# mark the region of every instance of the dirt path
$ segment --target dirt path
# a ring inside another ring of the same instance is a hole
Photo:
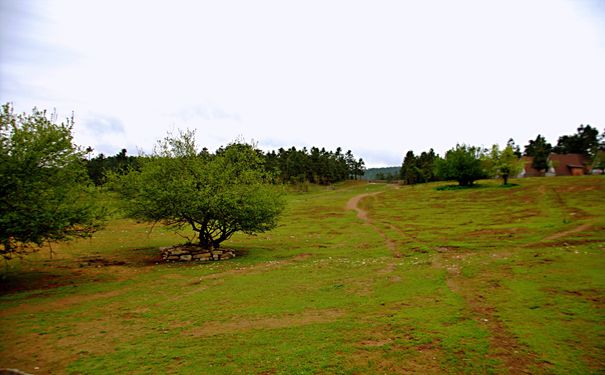
[[[470,315],[482,326],[490,332],[490,351],[489,356],[500,361],[509,373],[526,373],[530,367],[537,365],[536,356],[525,347],[519,343],[515,336],[510,333],[503,323],[497,316],[495,309],[487,303],[482,295],[478,294],[470,284],[461,274],[461,260],[473,254],[446,251],[435,255],[433,261],[433,267],[446,270],[446,284],[452,292],[462,297],[466,301]],[[381,192],[360,194],[350,199],[347,203],[345,209],[356,211],[358,218],[368,225],[383,238],[387,246],[396,258],[402,255],[397,248],[397,243],[388,237],[385,232],[372,221],[367,211],[360,207],[360,203],[365,198],[381,194]],[[558,234],[557,238],[572,233],[586,229],[585,225],[570,231]],[[382,273],[389,273],[394,271],[396,265],[391,261]],[[395,226],[389,225],[390,229],[396,230]],[[401,231],[397,230],[400,235],[405,236]]]
[[[565,237],[571,234],[577,233],[580,232],[585,231],[591,228],[591,224],[586,223],[579,226],[575,228],[565,231],[556,233],[543,239],[543,241],[548,241],[557,239]]]
[[[348,201],[345,208],[347,210],[353,210],[357,212],[357,217],[369,223],[368,212],[360,207],[359,206],[360,203],[364,198],[381,194],[381,192],[376,192],[374,193],[368,193],[362,194],[355,196]]]
[[[382,192],[377,192],[373,193],[366,193],[355,196],[348,201],[345,207],[346,210],[353,210],[357,212],[357,217],[362,220],[367,224],[371,226],[373,230],[379,234],[383,239],[388,248],[392,253],[394,257],[399,258],[401,257],[401,253],[398,251],[396,242],[388,237],[384,231],[372,222],[372,220],[370,219],[367,211],[360,207],[360,202],[365,198],[382,194]]]

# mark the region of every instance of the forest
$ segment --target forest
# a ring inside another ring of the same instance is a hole
[[[277,151],[264,152],[256,147],[256,152],[262,157],[266,170],[272,174],[274,183],[295,184],[312,183],[326,185],[350,179],[356,180],[365,174],[365,164],[362,158],[356,158],[350,150],[344,153],[340,147],[333,151],[328,151],[324,148],[313,147],[309,149],[305,147],[298,149],[294,146],[287,149],[281,148]],[[127,154],[127,150],[123,149],[114,156],[106,156],[102,153],[93,158],[89,158],[84,161],[90,178],[97,186],[105,184],[108,173],[125,173],[132,169],[136,170],[140,168],[141,160],[149,157],[145,155],[132,156]],[[205,147],[199,154],[206,154],[210,152]],[[217,153],[220,153],[222,148],[218,148]]]

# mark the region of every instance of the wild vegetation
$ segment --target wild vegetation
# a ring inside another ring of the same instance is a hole
[[[508,183],[520,168],[520,150],[511,139],[503,150],[496,145],[489,151],[462,143],[440,157],[433,152],[407,153],[400,174],[407,186],[354,182],[364,171],[364,163],[349,152],[295,148],[266,154],[249,144],[234,142],[212,153],[196,146],[193,131],[161,140],[151,156],[127,157],[124,149],[115,157],[89,159],[71,140],[72,121],[60,125],[41,111],[16,116],[6,104],[1,117],[1,147],[0,248],[5,259],[36,246],[48,250],[6,262],[0,286],[0,367],[19,368],[31,373],[339,373],[599,373],[605,371],[604,320],[605,179],[601,176],[544,179],[534,178]],[[227,261],[163,262],[158,248],[196,239],[203,248],[216,248],[225,240],[238,257]],[[596,165],[605,146],[591,126],[579,127],[577,135],[559,138],[558,149],[582,153]],[[537,158],[549,146],[540,135],[525,149]],[[461,187],[453,187],[437,179],[457,180]],[[475,181],[499,175],[505,184],[491,180]],[[99,225],[104,215],[109,215],[105,229]]]
[[[94,202],[95,191],[88,187],[88,177],[82,161],[84,153],[73,143],[71,132],[74,120],[69,119],[64,123],[59,124],[44,111],[34,109],[31,114],[15,114],[10,104],[4,104],[0,112],[0,227],[0,255],[5,259],[31,252],[44,243],[72,238],[89,236],[100,227],[104,212]]]
[[[160,263],[157,247],[173,245],[180,238],[160,226],[150,233],[146,225],[116,216],[91,239],[57,245],[55,259],[49,260],[45,252],[11,262],[0,298],[0,365],[37,373],[301,373],[581,373],[598,373],[605,370],[604,324],[605,261],[602,255],[605,242],[605,180],[600,176],[579,177],[523,179],[520,186],[503,190],[497,182],[481,181],[481,188],[451,191],[435,190],[444,183],[403,186],[397,189],[381,184],[339,184],[334,190],[313,186],[308,193],[287,193],[287,208],[276,230],[259,236],[235,234],[228,244],[242,255],[226,262],[200,263]]]
[[[241,143],[233,143],[213,154],[206,152],[200,153],[196,145],[194,131],[187,131],[175,136],[169,136],[158,143],[153,155],[141,161],[140,170],[132,170],[128,173],[111,175],[112,187],[120,193],[128,216],[150,222],[160,222],[177,230],[189,226],[195,234],[188,242],[196,240],[203,249],[216,249],[238,231],[250,234],[262,233],[276,227],[279,214],[283,211],[284,204],[279,190],[270,183],[271,175],[266,172],[262,157],[256,151],[252,145]]]
[[[301,149],[292,147],[288,149],[281,148],[277,151],[264,152],[256,148],[255,150],[263,161],[266,170],[271,173],[274,183],[299,185],[307,183],[313,183],[327,185],[349,179],[357,179],[365,174],[365,163],[362,158],[357,159],[349,149],[345,154],[340,147],[333,151],[328,151],[324,148],[313,147],[309,150],[305,147]],[[86,161],[87,169],[91,180],[97,185],[104,185],[107,181],[107,176],[111,174],[124,174],[131,170],[139,170],[141,164],[145,163],[149,155],[127,156],[127,149],[122,149],[117,155],[107,157],[102,153]],[[207,148],[203,148],[198,154],[211,154]],[[223,150],[219,147],[218,154]]]

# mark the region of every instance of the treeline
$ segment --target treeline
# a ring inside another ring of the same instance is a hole
[[[103,185],[106,181],[108,172],[122,174],[130,170],[138,170],[140,165],[139,159],[140,161],[141,156],[127,156],[127,149],[122,149],[119,153],[113,156],[106,157],[102,152],[94,158],[86,160],[86,167],[89,177],[96,186]],[[88,148],[88,153],[92,152],[92,149]]]
[[[530,140],[522,153],[520,148],[511,138],[502,150],[497,144],[488,149],[465,145],[459,145],[447,151],[443,158],[438,155],[431,149],[416,156],[413,151],[407,151],[398,175],[385,176],[387,180],[397,178],[407,184],[412,184],[443,180],[456,180],[462,185],[472,185],[473,181],[483,178],[500,177],[507,183],[509,177],[514,177],[522,171],[523,167],[522,156],[532,157],[532,165],[536,170],[546,172],[551,166],[548,161],[550,153],[565,154],[581,154],[591,168],[605,170],[605,130],[601,136],[597,129],[587,125],[579,125],[576,134],[560,136],[554,148],[541,134],[537,136],[535,140]]]
[[[357,179],[364,175],[365,171],[365,164],[362,158],[356,159],[350,150],[343,154],[342,150],[339,146],[334,153],[323,148],[312,147],[309,151],[305,148],[298,150],[294,147],[287,149],[280,148],[277,152],[273,151],[265,154],[266,166],[270,171],[274,171],[281,183],[297,183],[310,182],[325,185],[349,179]]]
[[[366,168],[362,158],[356,158],[349,149],[345,154],[340,147],[333,151],[328,151],[324,148],[313,147],[309,149],[305,148],[299,149],[292,147],[288,149],[281,148],[276,151],[265,152],[257,149],[256,152],[261,156],[266,170],[272,174],[274,183],[294,184],[313,183],[325,185],[349,179],[357,179],[364,175]],[[122,174],[130,170],[138,170],[145,156],[127,156],[127,149],[122,149],[119,153],[113,156],[98,155],[85,161],[89,176],[96,185],[103,185],[106,181],[108,175],[113,173]],[[209,151],[205,148],[200,154],[201,156]]]

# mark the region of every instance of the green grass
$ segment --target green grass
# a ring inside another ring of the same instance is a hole
[[[241,257],[218,263],[165,264],[158,261],[158,247],[181,243],[184,239],[157,226],[150,234],[148,226],[119,218],[116,212],[106,228],[88,240],[54,245],[53,260],[46,251],[9,263],[0,295],[0,366],[36,373],[213,373],[344,374],[379,373],[602,373],[605,369],[605,259],[605,179],[599,177],[514,179],[514,187],[502,189],[497,181],[482,181],[476,189],[441,189],[446,183],[399,187],[370,184],[342,184],[333,189],[310,185],[308,193],[289,192],[287,209],[277,230],[255,236],[237,235],[225,245],[239,250]],[[368,211],[368,223],[344,208],[349,198],[366,193],[380,193],[364,198],[359,205]]]

